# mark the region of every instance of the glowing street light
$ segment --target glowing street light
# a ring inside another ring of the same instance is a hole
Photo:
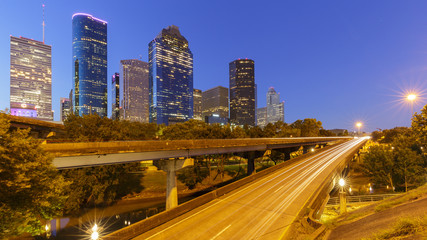
[[[356,126],[358,129],[358,135],[360,135],[360,130],[362,126],[362,123],[361,122],[357,122],[356,125]]]
[[[97,224],[95,224],[92,229],[91,240],[95,240],[99,239],[98,227]]]
[[[407,98],[408,101],[410,101],[411,107],[411,115],[412,115],[414,114],[413,107],[414,102],[417,97],[417,95],[413,94],[408,94],[406,98]]]

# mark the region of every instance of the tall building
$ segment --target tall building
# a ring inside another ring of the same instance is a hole
[[[73,70],[73,108],[76,114],[80,115],[96,113],[102,117],[107,116],[107,22],[84,13],[77,13],[72,16],[72,44],[73,62],[72,66]]]
[[[51,46],[38,41],[21,37],[16,37],[10,36],[10,109],[12,115],[31,117],[43,120],[53,120],[51,82],[52,69],[51,64]]]
[[[193,89],[193,118],[196,120],[202,120],[202,90],[197,89]]]
[[[111,95],[110,93],[111,99],[111,113],[112,113],[111,117],[113,120],[120,119],[120,77],[119,73],[115,73],[112,77],[111,88]]]
[[[229,64],[230,90],[230,123],[237,125],[247,125],[254,126],[255,124],[256,99],[255,98],[256,93],[254,73],[254,61],[249,59],[241,59],[233,61]]]
[[[172,25],[161,31],[149,44],[149,64],[150,114],[150,122],[169,125],[174,123],[186,121],[193,118],[193,55],[189,47],[188,42],[184,36],[182,36],[177,26]]]
[[[284,122],[284,102],[280,102],[280,96],[275,90],[273,87],[270,87],[267,93],[267,123],[274,123],[278,121],[280,121]]]
[[[229,93],[228,88],[220,86],[216,86],[218,87],[212,88],[207,90],[202,93],[202,114],[203,118],[208,117],[213,115],[217,115],[221,118],[229,118],[229,101],[228,95]]]
[[[261,127],[265,127],[263,126],[267,125],[267,107],[261,107],[263,108],[258,108],[257,111],[257,126]]]
[[[63,121],[64,121],[71,112],[72,108],[70,99],[69,98],[65,98],[61,97],[60,100],[60,120]]]
[[[128,60],[120,60],[120,74],[122,79],[120,87],[120,105],[121,109],[120,118],[127,120],[148,123],[149,119],[149,74],[148,63],[135,59]]]

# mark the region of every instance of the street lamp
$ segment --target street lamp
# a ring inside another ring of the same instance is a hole
[[[95,240],[99,239],[98,227],[96,223],[95,224],[92,229],[91,240]]]
[[[342,178],[340,178],[338,184],[339,182],[340,190],[339,194],[340,204],[340,214],[346,213],[346,194],[344,190],[345,182],[346,181]]]
[[[356,125],[356,126],[358,129],[358,135],[360,135],[360,130],[362,126],[362,123],[361,122],[357,122]]]
[[[408,94],[410,95],[406,95],[408,96],[406,97],[409,102],[410,100],[411,108],[411,114],[412,116],[414,112],[413,111],[413,104],[415,100],[417,97],[415,94]]]

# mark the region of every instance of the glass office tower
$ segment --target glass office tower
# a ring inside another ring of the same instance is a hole
[[[284,102],[280,102],[280,96],[275,90],[273,87],[270,87],[267,93],[267,119],[266,123],[274,123],[278,121],[280,121],[284,122]]]
[[[112,77],[111,88],[111,103],[112,101],[111,109],[112,115],[111,117],[113,120],[120,119],[120,77],[119,73],[115,73]]]
[[[149,72],[148,63],[136,59],[120,60],[120,73],[122,79],[120,89],[120,118],[131,121],[136,121],[146,123],[149,121]]]
[[[241,59],[233,61],[229,64],[230,90],[229,88],[230,94],[230,123],[237,125],[246,125],[255,126],[256,94],[256,88],[254,76],[254,61],[249,59]]]
[[[36,118],[42,120],[53,120],[52,106],[51,79],[52,72],[51,61],[51,46],[38,41],[21,37],[16,37],[10,36],[10,109],[12,115]]]
[[[73,71],[73,108],[76,114],[80,115],[96,113],[102,117],[107,116],[107,22],[84,13],[75,13],[72,18],[72,45],[73,61],[72,65]]]
[[[154,40],[149,43],[149,72],[150,122],[167,125],[186,121],[193,118],[193,55],[189,48],[187,39],[181,35],[178,27],[172,25],[161,31]]]
[[[202,90],[197,89],[193,89],[193,118],[196,120],[203,120],[202,117]]]

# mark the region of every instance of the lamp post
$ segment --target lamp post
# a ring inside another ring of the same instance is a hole
[[[340,214],[346,213],[346,194],[344,190],[345,182],[345,181],[342,177],[339,181],[340,190],[339,194],[340,204]]]
[[[411,94],[407,95],[407,100],[410,101],[411,107],[411,117],[414,113],[413,108],[413,104],[415,100],[417,97],[415,94]]]
[[[362,126],[362,123],[361,122],[357,122],[356,125],[356,126],[358,129],[358,135],[360,135],[360,130]]]

